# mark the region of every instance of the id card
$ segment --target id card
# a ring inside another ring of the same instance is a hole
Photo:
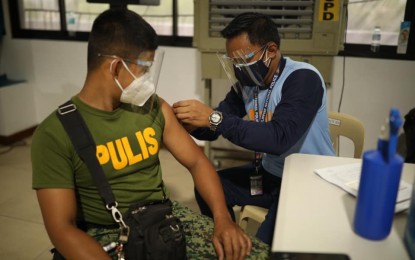
[[[261,195],[263,194],[263,190],[262,175],[251,175],[250,178],[250,188],[251,196]]]

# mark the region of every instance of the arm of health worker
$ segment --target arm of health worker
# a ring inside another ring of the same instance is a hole
[[[324,92],[321,80],[316,72],[306,69],[301,69],[294,72],[286,79],[282,88],[282,98],[274,110],[272,118],[269,122],[257,122],[244,120],[243,117],[246,113],[243,101],[233,89],[228,93],[225,99],[221,102],[216,110],[221,111],[223,115],[223,121],[218,127],[215,132],[209,130],[209,122],[208,118],[213,109],[198,101],[190,100],[176,102],[173,106],[176,116],[183,124],[189,124],[199,128],[190,133],[196,138],[203,140],[214,140],[220,135],[237,145],[247,149],[279,155],[282,154],[292,147],[306,132],[313,120],[317,112],[321,106]]]

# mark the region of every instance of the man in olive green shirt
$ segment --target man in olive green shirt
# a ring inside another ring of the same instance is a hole
[[[189,170],[200,193],[211,208],[214,218],[213,244],[219,259],[242,259],[251,252],[251,240],[232,220],[226,208],[224,197],[220,182],[215,170],[201,150],[177,121],[171,108],[165,101],[154,94],[155,89],[148,72],[157,48],[157,36],[153,28],[138,15],[126,9],[107,10],[97,17],[93,25],[88,45],[88,69],[85,82],[79,94],[71,99],[84,119],[96,144],[96,154],[119,204],[119,209],[123,214],[130,204],[149,199],[161,199],[163,189],[160,164],[158,154],[162,144],[173,154],[175,158]],[[33,180],[47,232],[54,246],[67,259],[110,259],[107,254],[95,239],[75,225],[78,220],[100,225],[114,224],[111,215],[100,198],[86,166],[78,156],[70,140],[54,112],[41,123],[34,135],[32,144]],[[145,109],[150,99],[151,109]]]

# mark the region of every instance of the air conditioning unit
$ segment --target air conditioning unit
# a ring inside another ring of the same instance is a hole
[[[225,39],[221,38],[220,31],[237,15],[244,12],[258,12],[270,16],[278,26],[281,40],[281,48],[282,54],[295,60],[308,62],[318,68],[326,82],[326,86],[330,86],[331,79],[333,58],[343,47],[343,40],[346,22],[345,0],[220,0],[194,0],[194,19],[195,17],[193,44],[201,53],[201,73],[205,83],[205,102],[213,107],[217,96],[220,101],[229,89],[218,87],[212,88],[212,80],[217,78],[216,85],[220,85],[220,79],[228,79],[217,57],[216,53],[225,53]],[[241,159],[252,160],[252,152],[235,145],[221,137],[214,143],[205,142],[205,152],[217,167],[221,165],[220,159]],[[226,92],[217,94],[222,91]]]
[[[243,12],[258,12],[270,16],[278,26],[281,39],[281,50],[283,55],[288,56],[294,59],[309,62],[319,69],[327,83],[330,83],[333,56],[337,55],[339,51],[343,49],[343,42],[345,27],[345,8],[343,0],[223,0],[195,0],[195,21],[193,45],[200,50],[202,59],[202,79],[208,79],[225,78],[225,75],[216,56],[216,52],[225,52],[225,40],[221,37],[220,32],[234,17]]]

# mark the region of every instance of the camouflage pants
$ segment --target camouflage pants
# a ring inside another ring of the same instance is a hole
[[[188,259],[217,259],[212,240],[213,229],[214,225],[211,219],[207,217],[194,212],[175,201],[173,203],[173,214],[179,218],[182,222],[184,227],[184,231],[186,236],[187,254]],[[99,242],[102,246],[109,244],[109,243],[118,241],[119,230],[117,229],[90,228],[87,232]],[[255,237],[251,237],[252,243],[252,248],[251,255],[245,259],[269,259],[269,246]],[[117,259],[115,255],[112,255],[113,259]]]

